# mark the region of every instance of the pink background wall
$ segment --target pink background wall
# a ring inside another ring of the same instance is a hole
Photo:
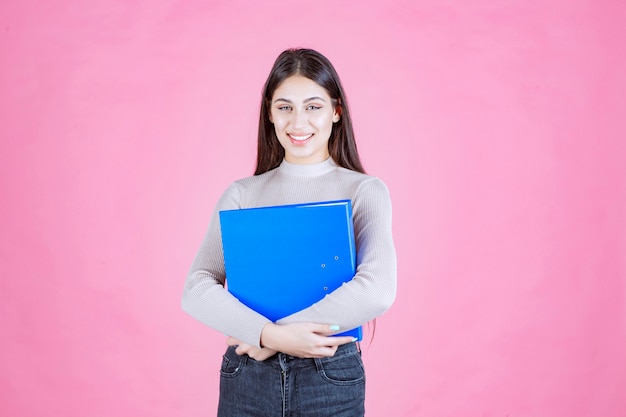
[[[232,180],[251,174],[255,152],[255,132],[261,86],[277,53],[289,46],[308,46],[321,50],[337,65],[351,101],[361,153],[367,169],[387,182],[393,196],[395,236],[399,259],[399,295],[393,308],[379,321],[374,343],[365,345],[369,416],[625,416],[626,410],[626,117],[625,8],[622,2],[586,0],[537,2],[515,1],[292,2],[67,0],[51,2],[4,0],[0,6],[0,232],[0,414],[4,416],[213,416],[224,336],[197,323],[179,309],[182,284],[218,196]]]

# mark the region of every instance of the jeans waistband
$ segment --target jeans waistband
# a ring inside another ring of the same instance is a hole
[[[357,342],[347,343],[338,347],[333,357],[319,358],[301,358],[283,353],[278,353],[267,359],[264,362],[268,364],[275,364],[279,367],[281,363],[287,363],[292,367],[297,367],[316,366],[316,361],[333,359],[360,352],[360,346]]]

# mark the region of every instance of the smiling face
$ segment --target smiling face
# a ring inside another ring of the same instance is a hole
[[[333,124],[341,119],[338,109],[326,90],[314,81],[303,76],[295,75],[284,80],[275,90],[270,105],[270,120],[274,125],[276,135],[285,152],[285,160],[290,163],[301,164],[312,164],[322,162],[329,157],[328,143],[332,130]]]

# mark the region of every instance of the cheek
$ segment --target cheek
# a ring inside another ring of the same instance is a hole
[[[287,129],[286,125],[284,121],[276,120],[274,124],[274,131],[276,136],[281,143],[285,140],[286,140],[286,129]]]
[[[274,124],[274,129],[278,137],[284,131],[285,127],[284,123],[282,123],[279,121],[275,121]]]
[[[286,125],[286,121],[284,117],[280,117],[280,116],[277,117],[273,115],[271,115],[271,119],[274,126],[277,131],[281,129]]]
[[[312,121],[320,130],[327,130],[332,129],[333,122],[332,118],[332,114],[325,114],[317,116],[314,120],[313,118]]]

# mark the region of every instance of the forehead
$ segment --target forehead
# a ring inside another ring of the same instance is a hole
[[[298,75],[287,77],[282,83],[280,83],[274,92],[273,96],[273,100],[282,98],[294,101],[299,99],[302,100],[313,97],[319,97],[326,100],[330,100],[330,97],[326,89],[311,79]]]

